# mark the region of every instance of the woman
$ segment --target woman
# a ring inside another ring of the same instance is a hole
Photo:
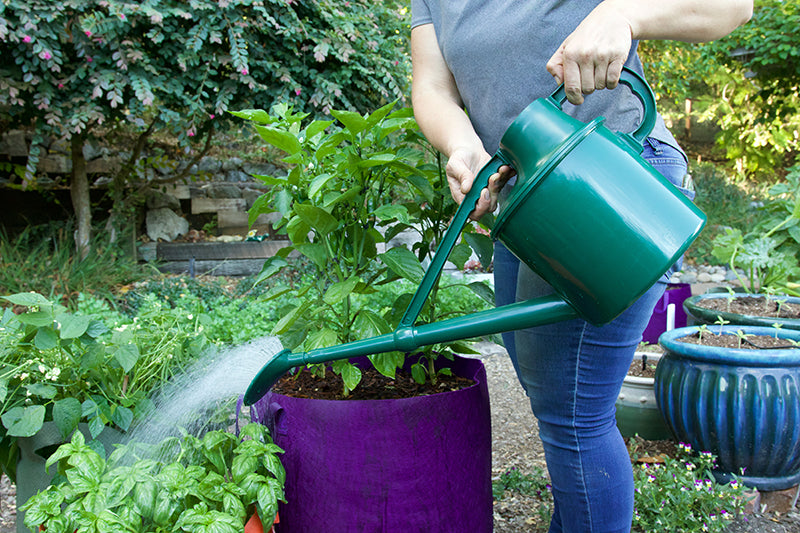
[[[506,128],[531,101],[550,94],[562,82],[569,102],[563,110],[585,122],[601,114],[611,130],[631,132],[639,125],[641,111],[638,99],[625,88],[615,89],[623,64],[642,75],[642,66],[636,51],[640,39],[666,39],[698,42],[720,38],[751,18],[753,0],[459,0],[412,0],[413,106],[418,123],[428,140],[448,158],[447,174],[453,198],[460,202],[471,186],[476,172],[489,160]],[[630,531],[633,508],[633,478],[627,450],[615,424],[614,403],[654,306],[664,292],[665,283],[658,283],[612,323],[598,328],[580,319],[519,331],[506,343],[537,420],[552,483],[555,506],[550,532]],[[550,287],[524,265],[519,267],[502,248],[495,253],[496,293],[502,298],[525,300],[551,292]],[[686,173],[686,158],[660,117],[644,144],[642,156],[679,187]],[[513,184],[513,171],[505,166],[489,180],[472,215],[475,220],[496,208]]]

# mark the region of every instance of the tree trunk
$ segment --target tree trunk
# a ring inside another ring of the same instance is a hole
[[[81,260],[85,259],[90,251],[91,223],[91,211],[89,185],[86,169],[86,162],[83,155],[83,135],[74,135],[71,140],[72,171],[70,192],[77,223],[77,228],[74,235],[77,251]]]

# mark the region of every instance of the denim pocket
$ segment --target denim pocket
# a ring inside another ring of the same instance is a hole
[[[695,191],[691,188],[685,186],[687,182],[688,165],[686,157],[682,151],[675,147],[652,137],[648,137],[643,144],[643,148],[642,157],[647,161],[674,185],[679,188],[684,195],[691,199],[695,198]]]

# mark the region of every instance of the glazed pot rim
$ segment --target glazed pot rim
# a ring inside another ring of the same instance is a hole
[[[697,360],[702,362],[719,363],[731,365],[773,367],[784,366],[800,366],[800,348],[770,349],[766,350],[729,348],[700,345],[678,341],[678,339],[698,332],[700,328],[696,326],[689,326],[681,328],[677,328],[662,334],[659,339],[659,343],[666,351],[668,356]],[[780,329],[762,326],[738,325],[727,325],[722,327],[722,334],[733,335],[740,330],[747,334],[775,336],[800,342],[800,331]],[[721,326],[713,325],[708,327],[709,333],[718,334]]]

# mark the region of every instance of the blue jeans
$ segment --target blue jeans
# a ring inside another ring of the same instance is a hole
[[[598,327],[579,319],[518,331],[506,345],[520,381],[529,397],[533,412],[537,419],[553,490],[555,508],[550,527],[550,533],[626,532],[630,530],[633,510],[633,478],[629,455],[616,425],[615,404],[621,385],[654,307],[664,293],[666,276],[612,323]],[[495,292],[498,305],[531,299],[552,292],[550,286],[524,265],[519,266],[518,260],[497,245],[495,259]],[[642,156],[674,183],[680,186],[687,169],[686,160],[676,148],[648,138]]]

